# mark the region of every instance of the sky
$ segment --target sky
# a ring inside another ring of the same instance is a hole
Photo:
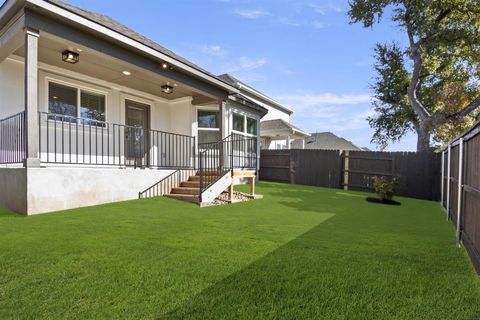
[[[372,115],[370,85],[373,81],[373,48],[377,42],[396,41],[404,43],[404,35],[387,19],[372,29],[350,24],[347,14],[348,0],[281,0],[261,1],[239,0],[177,0],[173,1],[131,0],[102,1],[94,0],[66,0],[72,4],[107,15],[215,74],[230,73],[260,91],[293,109],[292,123],[308,132],[319,132],[330,131],[351,141],[358,146],[374,150],[378,147],[370,142],[373,132],[365,118]],[[394,151],[414,151],[416,146],[416,135],[410,134],[396,144],[391,145],[385,150]]]

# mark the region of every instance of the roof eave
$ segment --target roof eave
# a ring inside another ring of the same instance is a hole
[[[98,23],[68,10],[60,7],[52,3],[41,0],[7,0],[0,9],[0,19],[1,17],[3,7],[10,3],[9,7],[13,6],[16,3],[35,6],[75,23],[79,24],[86,28],[101,34],[104,36],[141,51],[148,55],[166,62],[177,68],[194,76],[200,78],[217,87],[231,94],[240,92],[238,89],[223,81],[198,69],[188,65],[168,55],[150,47],[114,30],[108,28]]]
[[[269,97],[260,92],[245,84],[237,82],[238,87],[240,90],[243,89],[251,94],[252,94],[258,98],[259,98],[268,102],[274,107],[288,113],[288,115],[292,115],[293,114],[293,110],[281,104]]]

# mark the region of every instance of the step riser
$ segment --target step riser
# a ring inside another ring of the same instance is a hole
[[[200,189],[198,188],[193,188],[179,187],[177,188],[173,188],[171,192],[171,194],[177,194],[194,195],[199,195],[200,193]]]
[[[186,182],[182,182],[180,186],[183,187],[196,188],[200,188],[200,181],[184,181]]]

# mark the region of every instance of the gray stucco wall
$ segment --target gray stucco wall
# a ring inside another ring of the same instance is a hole
[[[26,214],[30,215],[120,201],[137,199],[139,192],[144,190],[170,174],[174,170],[127,169],[107,168],[61,167],[48,167],[46,168],[0,168],[0,206],[21,214]]]
[[[25,214],[27,213],[27,169],[23,168],[0,168],[0,206],[11,210],[18,213]]]
[[[127,200],[137,199],[139,192],[149,187],[173,172],[173,170],[128,169],[108,168],[85,168],[63,167],[50,167],[46,168],[28,168],[28,215],[95,205]]]

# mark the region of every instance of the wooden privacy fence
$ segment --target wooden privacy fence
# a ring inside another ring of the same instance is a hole
[[[441,155],[427,152],[381,152],[359,151],[321,150],[297,150],[262,150],[261,155],[259,176],[260,180],[283,182],[334,188],[340,188],[363,191],[373,191],[373,176],[384,176],[390,178],[395,177],[399,178],[398,194],[403,196],[431,200],[440,200],[440,185]]]
[[[480,122],[477,122],[474,126],[460,137],[452,142],[442,153],[442,171],[441,202],[446,211],[447,220],[451,220],[456,228],[456,238],[458,246],[463,243],[478,273],[480,273]]]

